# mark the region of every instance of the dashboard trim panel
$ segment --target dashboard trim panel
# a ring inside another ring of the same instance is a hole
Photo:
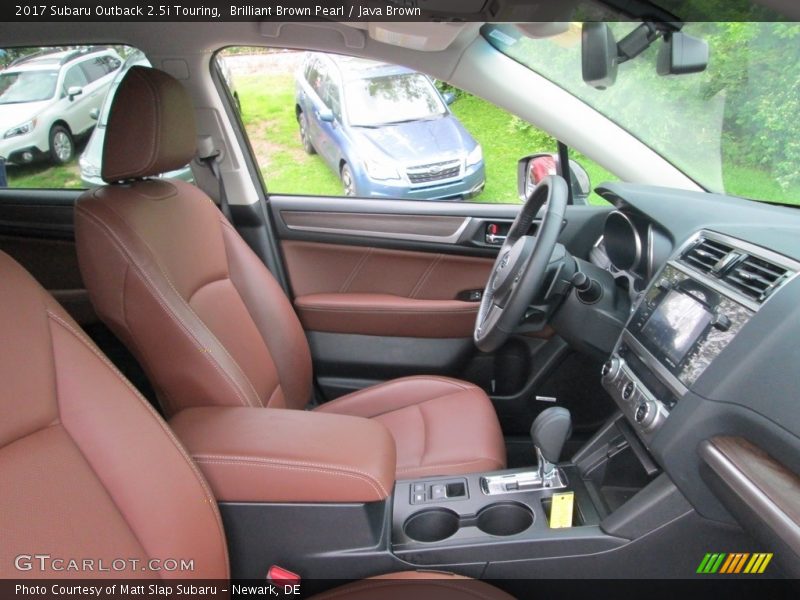
[[[732,493],[739,497],[754,515],[777,534],[796,554],[800,557],[800,510],[797,503],[800,498],[800,478],[750,442],[738,437],[720,436],[701,442],[699,452],[702,459],[722,480]]]

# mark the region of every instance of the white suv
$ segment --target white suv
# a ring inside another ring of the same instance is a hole
[[[0,155],[9,163],[21,165],[48,157],[57,164],[68,163],[75,155],[75,139],[89,132],[95,124],[95,119],[116,72],[122,64],[121,58],[114,50],[105,48],[36,53],[19,59],[0,73]]]

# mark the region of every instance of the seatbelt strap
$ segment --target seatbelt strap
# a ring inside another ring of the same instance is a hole
[[[212,173],[218,184],[219,208],[228,221],[233,223],[224,183],[218,159],[221,155],[221,153],[214,144],[211,136],[203,136],[198,138],[198,159],[208,167]]]

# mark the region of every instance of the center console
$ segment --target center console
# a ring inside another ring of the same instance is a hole
[[[620,338],[611,357],[602,370],[603,386],[646,440],[662,425],[681,398],[723,349],[730,344],[759,307],[756,300],[725,284],[725,279],[715,275],[733,267],[747,257],[743,252],[738,252],[725,237],[709,232],[704,232],[690,241],[664,268],[644,293]]]
[[[589,553],[607,550],[620,545],[620,540],[603,534],[598,526],[601,519],[576,467],[570,465],[560,468],[566,487],[559,489],[536,487],[489,492],[486,484],[494,477],[524,480],[531,475],[530,470],[508,470],[496,473],[473,474],[457,477],[428,478],[421,481],[397,481],[393,503],[392,536],[394,554],[405,561],[422,566],[467,563],[478,560],[513,560],[546,552],[555,556],[569,548],[570,552]],[[550,528],[552,495],[566,491],[574,493],[574,506],[571,528]]]

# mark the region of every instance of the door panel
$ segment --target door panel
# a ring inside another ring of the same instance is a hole
[[[314,232],[377,238],[400,239],[412,241],[426,241],[438,243],[452,243],[457,241],[470,221],[469,217],[456,216],[379,214],[361,213],[286,210],[280,212],[281,218],[290,231]]]
[[[462,378],[480,385],[493,398],[506,434],[525,435],[537,413],[551,404],[536,397],[557,395],[559,402],[574,409],[575,426],[593,425],[597,415],[579,409],[582,400],[572,387],[556,383],[574,377],[575,381],[599,380],[599,365],[586,365],[567,360],[572,350],[549,328],[535,336],[516,336],[499,351],[489,354],[477,352],[471,339],[478,303],[468,301],[469,293],[484,289],[501,240],[488,238],[489,225],[496,224],[503,233],[519,211],[520,206],[410,201],[272,196],[269,203],[297,310],[310,342],[318,385],[327,400],[389,378],[415,374],[438,374]],[[585,258],[601,233],[607,207],[569,206],[560,240],[573,255]],[[576,373],[563,373],[564,364]]]
[[[519,211],[519,205],[454,202],[291,196],[272,195],[269,201],[274,225],[281,240],[310,241],[343,245],[375,247],[495,258],[500,244],[487,242],[487,227],[494,223],[507,228]],[[601,235],[606,214],[614,207],[608,206],[569,206],[559,241],[575,256],[587,259],[592,246]]]
[[[470,337],[479,302],[460,300],[471,292],[483,288],[492,266],[492,259],[410,251],[293,241],[282,242],[282,248],[299,316],[307,330],[385,336],[432,338]]]
[[[390,337],[445,338],[463,338],[469,336],[474,326],[478,303],[471,303],[454,300],[422,300],[382,294],[360,294],[334,293],[303,296],[295,299],[295,306],[305,330],[338,333],[349,333]]]

